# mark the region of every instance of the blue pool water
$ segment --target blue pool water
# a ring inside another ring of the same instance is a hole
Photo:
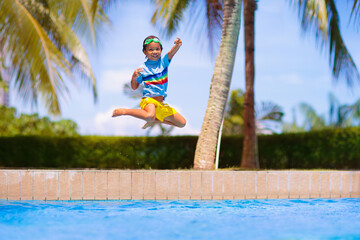
[[[0,200],[0,239],[160,239],[286,239],[360,239],[360,199],[303,199],[301,200],[244,200],[222,201],[49,201],[10,201]]]

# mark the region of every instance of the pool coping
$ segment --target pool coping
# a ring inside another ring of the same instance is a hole
[[[318,171],[312,170],[275,170],[253,171],[231,171],[227,170],[215,171],[180,170],[104,170],[82,169],[59,170],[21,169],[0,169],[0,199],[13,200],[187,200],[191,199],[198,200],[261,199],[325,198],[360,198],[360,170],[349,171],[325,170]]]

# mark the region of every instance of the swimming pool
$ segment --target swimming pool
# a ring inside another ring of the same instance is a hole
[[[0,200],[0,239],[227,239],[360,239],[360,198],[348,198],[346,199],[320,199],[234,200],[212,201],[88,201],[13,201]]]

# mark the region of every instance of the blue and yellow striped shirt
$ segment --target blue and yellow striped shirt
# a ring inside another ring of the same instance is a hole
[[[167,95],[168,77],[168,67],[170,63],[168,56],[168,54],[164,55],[166,56],[160,58],[156,61],[148,60],[139,67],[144,70],[141,74],[137,79],[138,84],[143,84],[144,87],[143,92],[143,97],[151,97],[164,96],[164,100]]]

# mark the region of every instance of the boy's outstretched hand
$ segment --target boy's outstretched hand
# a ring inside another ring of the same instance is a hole
[[[131,87],[134,91],[135,90],[138,88],[139,84],[140,83],[137,83],[136,79],[137,81],[137,78],[142,74],[140,73],[144,71],[143,68],[139,68],[135,70],[132,76],[131,83]]]
[[[176,38],[176,40],[174,42],[175,45],[180,46],[182,45],[182,42],[180,38]]]
[[[182,46],[182,42],[180,38],[176,38],[176,40],[174,42],[175,45],[172,48],[168,53],[168,57],[170,61],[174,55],[175,55],[178,50],[179,50],[180,46]]]

